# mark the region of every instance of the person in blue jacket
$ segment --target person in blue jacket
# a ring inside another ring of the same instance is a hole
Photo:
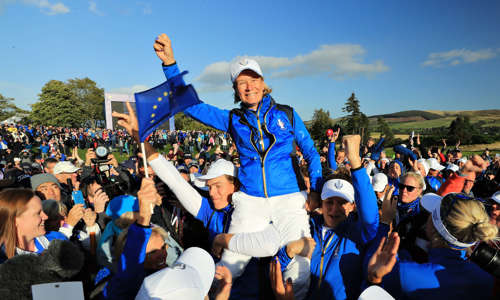
[[[121,233],[115,245],[118,250],[114,249],[118,253],[116,272],[106,281],[104,281],[105,277],[109,276],[109,270],[104,269],[99,272],[95,280],[98,285],[103,280],[105,284],[100,295],[101,299],[134,299],[139,290],[144,278],[151,273],[166,267],[167,247],[165,240],[167,236],[166,232],[159,227],[152,228],[151,219],[151,205],[157,201],[161,197],[156,190],[154,182],[151,178],[144,178],[141,183],[141,187],[138,193],[139,205],[139,211],[136,222],[131,225],[127,230]]]
[[[293,108],[275,103],[270,94],[272,90],[265,84],[261,68],[255,60],[244,58],[231,64],[231,80],[235,93],[235,102],[241,102],[240,108],[230,111],[220,109],[204,103],[193,105],[185,110],[185,114],[211,127],[231,134],[240,158],[241,166],[238,176],[241,185],[240,190],[231,197],[235,208],[229,233],[261,231],[272,221],[280,233],[280,239],[276,239],[273,247],[276,251],[290,241],[296,240],[308,234],[308,217],[305,209],[306,189],[292,155],[295,145],[298,145],[309,167],[309,173],[312,191],[318,191],[318,184],[322,174],[320,159],[313,142],[304,124]],[[155,42],[154,46],[157,56],[162,60],[164,73],[167,79],[180,73],[174,57],[170,39],[162,33]],[[241,274],[251,257],[230,251],[224,251],[221,263],[229,268],[235,279]]]
[[[457,300],[464,299],[499,299],[493,295],[494,277],[474,263],[467,261],[466,250],[481,241],[488,241],[496,238],[498,233],[498,226],[489,223],[488,214],[481,202],[464,194],[450,193],[443,197],[430,193],[423,196],[421,205],[430,212],[427,224],[427,234],[430,241],[429,258],[428,262],[420,264],[409,260],[400,260],[398,256],[399,237],[397,233],[391,234],[388,243],[383,243],[390,228],[387,224],[381,224],[377,237],[367,253],[367,281],[372,284],[379,284],[396,299],[452,299]]]
[[[311,279],[307,299],[358,299],[363,278],[362,271],[363,257],[366,245],[376,236],[379,219],[377,200],[368,176],[361,164],[361,160],[359,156],[360,135],[344,136],[343,143],[347,156],[351,165],[352,185],[349,178],[334,178],[341,175],[333,175],[333,179],[326,181],[322,189],[321,197],[322,201],[322,215],[315,215],[310,220],[310,230],[315,242],[315,246],[312,254],[310,267]],[[265,234],[257,233],[244,233],[221,235],[220,239],[225,240],[221,245],[230,249],[234,247],[239,251],[254,256],[262,256],[261,248],[266,246],[266,240],[275,235],[276,230],[273,225],[269,225]],[[291,257],[284,247],[277,253],[282,269],[287,268],[287,264],[299,256]]]
[[[147,159],[154,172],[172,191],[186,211],[202,222],[209,232],[209,241],[211,245],[214,238],[217,234],[228,232],[231,221],[234,208],[231,200],[232,196],[238,189],[240,185],[237,176],[238,169],[230,162],[226,160],[220,159],[211,164],[206,175],[196,178],[204,182],[209,189],[209,198],[204,197],[191,185],[181,176],[179,172],[173,164],[155,150],[150,143],[144,141]],[[241,277],[236,279],[233,284],[231,299],[258,299],[259,295],[258,278],[257,279],[258,267],[256,260],[252,260]],[[120,118],[118,124],[126,128],[129,133],[138,141],[137,131],[138,133],[137,121],[135,113],[127,102],[127,107],[130,114],[125,114],[113,113],[113,116]]]
[[[312,279],[308,299],[355,299],[359,296],[362,279],[362,261],[365,245],[375,237],[379,220],[377,201],[367,173],[361,164],[359,154],[360,136],[345,136],[343,142],[351,167],[352,184],[343,179],[331,179],[324,183],[321,195],[323,211],[323,215],[311,217],[311,232],[316,242],[316,246],[312,255],[311,264]]]
[[[58,232],[45,232],[44,222],[47,218],[42,209],[42,201],[32,190],[26,189],[11,189],[0,192],[0,264],[6,260],[20,254],[27,254],[31,253],[40,254],[47,248],[50,242],[55,239],[68,240],[63,234]]]

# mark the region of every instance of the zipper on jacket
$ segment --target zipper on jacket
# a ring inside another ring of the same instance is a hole
[[[259,107],[256,114],[257,120],[258,129],[260,136],[260,142],[262,149],[262,153],[268,152],[265,151],[265,147],[263,139],[263,135],[259,116],[260,112],[260,108],[262,107],[262,103],[260,103]],[[266,156],[264,153],[264,157],[263,158],[260,154],[261,164],[261,169],[262,173],[263,183],[264,194],[266,198],[268,198],[267,187],[265,172],[265,165],[264,161]]]

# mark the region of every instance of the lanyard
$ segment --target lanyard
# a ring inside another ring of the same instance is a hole
[[[327,248],[328,248],[335,235],[336,234],[332,232],[331,236],[328,238],[323,248],[323,237],[321,240],[321,255],[320,270],[320,274],[318,284],[318,289],[320,286],[322,281],[323,273],[324,256]],[[328,229],[325,233],[325,237],[327,232],[328,234]]]

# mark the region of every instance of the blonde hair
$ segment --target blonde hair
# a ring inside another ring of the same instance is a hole
[[[114,220],[116,226],[120,228],[120,229],[124,229],[128,228],[131,224],[135,222],[136,218],[136,216],[133,211],[130,211],[123,213],[118,219]]]
[[[448,214],[442,221],[449,233],[462,243],[472,243],[480,241],[488,241],[496,238],[498,233],[498,226],[489,223],[489,217],[482,203],[477,200],[457,199],[456,198]],[[434,228],[432,225],[432,229],[430,238],[435,241],[436,245],[443,247],[449,247],[448,244]]]
[[[119,235],[114,245],[114,258],[117,262],[120,257],[124,249],[125,244],[127,239],[129,227],[125,229],[119,234]],[[150,237],[156,234],[160,236],[165,240],[168,238],[168,233],[161,227],[154,225],[153,224],[152,231]]]
[[[239,96],[236,85],[236,80],[233,84],[234,96],[234,103],[237,103],[241,101],[241,99]],[[264,96],[268,95],[272,93],[272,88],[270,88],[264,81],[263,85],[264,84],[263,96]],[[264,80],[263,76],[262,78],[261,76],[262,80]]]
[[[401,182],[403,182],[407,177],[411,177],[416,180],[418,184],[420,189],[423,190],[425,183],[424,179],[419,173],[413,172],[408,172],[401,176],[400,181]]]

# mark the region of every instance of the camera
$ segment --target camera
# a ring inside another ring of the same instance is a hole
[[[109,154],[108,148],[104,145],[100,143],[97,141],[96,140],[93,144],[93,147],[92,147],[96,155],[96,158],[92,159],[92,163],[97,164],[97,165],[109,162],[108,156]]]
[[[470,256],[470,260],[474,262],[484,270],[496,277],[500,279],[500,250],[491,246],[485,242],[481,242],[475,249]]]

